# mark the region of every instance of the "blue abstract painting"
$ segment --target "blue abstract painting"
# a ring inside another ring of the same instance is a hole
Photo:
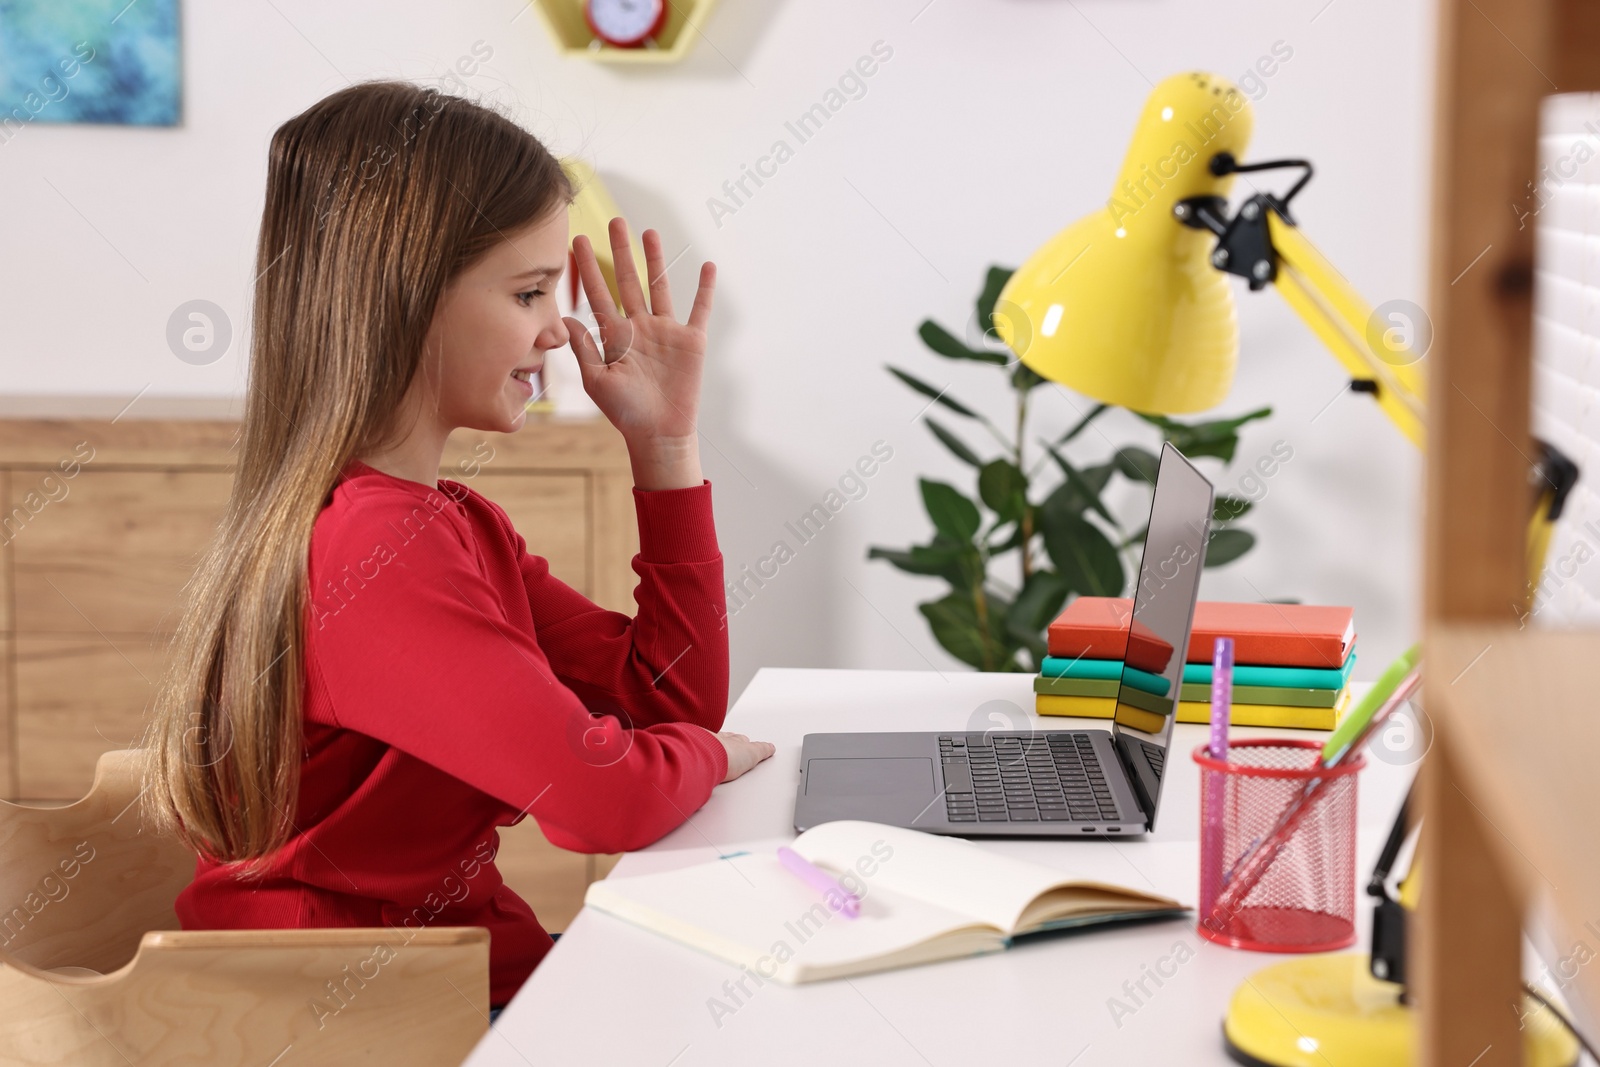
[[[32,122],[140,125],[177,125],[181,113],[178,0],[0,0],[0,141]]]

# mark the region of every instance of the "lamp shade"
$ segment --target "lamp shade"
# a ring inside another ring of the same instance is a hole
[[[1184,226],[1172,213],[1177,201],[1198,196],[1227,196],[1233,177],[1213,175],[1209,161],[1221,151],[1242,157],[1253,124],[1250,102],[1232,83],[1209,73],[1182,73],[1159,82],[1147,100],[1116,183],[1104,208],[1073,223],[1040,248],[1016,271],[999,295],[993,320],[1000,337],[1032,371],[1099,401],[1153,414],[1183,414],[1220,404],[1231,383],[1236,362],[1237,324],[1228,278],[1208,261],[1215,238],[1209,231]]]

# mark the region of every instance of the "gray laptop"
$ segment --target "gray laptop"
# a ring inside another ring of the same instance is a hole
[[[1137,582],[1127,650],[1111,730],[1051,729],[1038,731],[817,733],[804,735],[794,825],[797,831],[837,819],[859,819],[965,837],[1018,836],[1138,835],[1154,828],[1213,509],[1212,485],[1169,443],[1163,447]]]

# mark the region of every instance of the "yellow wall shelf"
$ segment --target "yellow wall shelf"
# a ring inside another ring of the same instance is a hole
[[[716,0],[668,0],[666,20],[654,41],[638,48],[622,48],[605,45],[594,36],[584,17],[583,0],[530,0],[564,56],[619,63],[665,63],[680,60],[700,35],[699,31],[715,6]]]

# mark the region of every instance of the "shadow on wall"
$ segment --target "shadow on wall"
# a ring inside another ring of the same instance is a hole
[[[748,354],[733,351],[727,339],[739,335],[740,310],[731,288],[718,281],[699,412],[702,468],[712,484],[718,536],[727,581],[734,585],[727,604],[731,662],[730,700],[735,700],[761,666],[815,666],[841,662],[845,653],[839,621],[848,608],[842,598],[854,596],[843,583],[823,578],[843,573],[845,552],[858,552],[857,543],[835,527],[851,505],[843,493],[824,501],[833,485],[805,484],[769,459],[770,444],[743,438],[736,429],[743,400],[736,392],[730,366]],[[705,255],[693,248],[681,256],[690,231],[673,202],[650,188],[606,172],[603,179],[635,232],[651,226],[661,234],[676,310],[686,315]],[[834,505],[826,519],[814,509]],[[869,441],[856,446],[870,458]]]

